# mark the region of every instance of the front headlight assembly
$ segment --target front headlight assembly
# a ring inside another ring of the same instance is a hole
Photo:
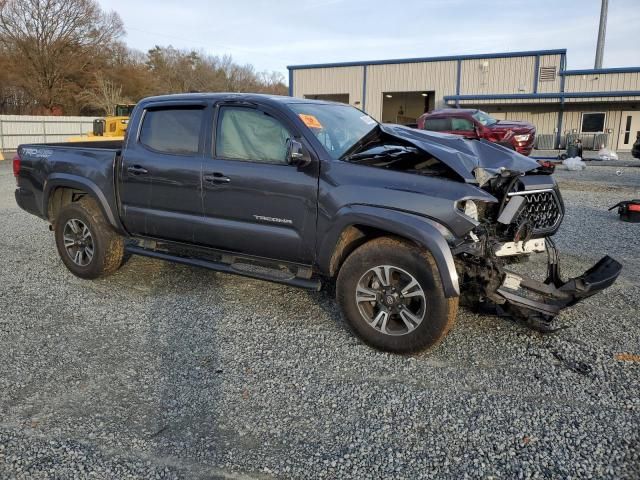
[[[463,214],[476,222],[480,221],[479,220],[478,205],[472,200],[465,200],[457,202],[457,207]]]

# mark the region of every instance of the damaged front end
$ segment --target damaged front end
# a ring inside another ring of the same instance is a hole
[[[469,140],[459,136],[445,135],[391,125],[381,125],[377,136],[361,149],[351,153],[345,160],[370,166],[447,180],[439,195],[432,195],[433,183],[422,191],[430,196],[431,204],[416,212],[436,218],[452,231],[449,240],[459,278],[462,304],[487,312],[508,315],[540,331],[550,331],[553,318],[562,310],[612,285],[623,267],[615,260],[606,256],[581,275],[565,281],[561,279],[557,250],[551,237],[559,228],[564,215],[564,204],[555,180],[533,160],[501,146],[482,140]],[[517,264],[546,253],[546,272],[542,266],[539,278],[531,272],[522,273]],[[438,202],[450,192],[462,192],[449,181],[464,183],[467,188],[454,205]],[[418,182],[413,182],[411,188],[419,192]],[[407,204],[396,208],[408,208]]]
[[[618,277],[622,267],[616,260],[606,256],[580,276],[565,281],[561,279],[557,250],[550,236],[558,230],[564,214],[564,207],[560,193],[552,177],[547,175],[513,175],[507,172],[486,178],[484,188],[499,200],[496,204],[487,203],[476,206],[477,227],[468,233],[464,240],[453,248],[461,280],[462,300],[466,305],[482,310],[513,317],[539,331],[550,331],[553,318],[562,310],[612,285]],[[523,274],[516,266],[533,255],[547,253],[546,278],[537,279],[530,273]],[[474,211],[465,204],[459,207],[469,211]]]

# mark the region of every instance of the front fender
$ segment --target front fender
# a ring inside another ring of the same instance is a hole
[[[349,205],[340,209],[332,220],[330,228],[321,236],[318,251],[318,263],[321,270],[325,275],[330,275],[330,266],[333,253],[343,231],[350,226],[363,226],[376,228],[410,240],[429,251],[435,260],[446,297],[457,297],[460,293],[458,277],[452,253],[445,237],[451,233],[445,227],[432,220],[416,215],[396,210],[364,205]]]
[[[81,190],[86,192],[96,200],[104,216],[112,227],[122,234],[124,230],[116,211],[109,202],[103,191],[93,182],[87,178],[65,173],[54,173],[49,176],[44,185],[42,200],[42,212],[47,215],[50,196],[56,188],[71,188]]]

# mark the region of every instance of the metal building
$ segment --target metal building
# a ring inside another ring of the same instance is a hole
[[[580,136],[586,148],[598,148],[602,145],[621,151],[630,150],[640,129],[640,67],[576,70],[566,70],[566,49],[532,51],[337,63],[289,66],[289,92],[291,96],[339,101],[358,107],[380,121],[405,124],[412,123],[424,112],[447,106],[474,107],[487,111],[497,118],[529,121],[537,126],[537,147],[541,149],[562,148],[570,135]]]

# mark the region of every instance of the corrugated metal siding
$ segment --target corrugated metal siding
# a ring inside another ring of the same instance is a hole
[[[90,133],[93,129],[93,120],[99,117],[85,117],[71,116],[63,117],[41,116],[9,115],[0,115],[0,150],[15,150],[20,144],[29,143],[41,143],[64,142],[70,137]]]
[[[565,92],[590,92],[623,91],[640,91],[640,72],[634,72],[630,73],[612,73],[581,75],[567,75],[565,78]]]
[[[363,72],[365,67],[359,66],[354,67],[345,67],[323,68],[293,71],[293,96],[298,97],[304,97],[305,95],[326,94],[349,94],[349,101],[351,105],[356,105],[361,106],[361,104],[355,102],[362,102]]]
[[[556,76],[555,81],[538,81],[538,93],[546,93],[559,92],[560,90],[561,76],[559,75],[561,63],[561,55],[546,55],[540,57],[539,67],[556,67]]]
[[[560,98],[536,98],[534,99],[492,99],[474,100],[470,99],[464,100],[460,100],[460,105],[483,105],[506,104],[512,105],[513,104],[533,104],[531,105],[547,103],[556,104],[560,104]],[[449,104],[451,105],[455,102],[449,101]]]
[[[461,94],[496,94],[531,93],[533,89],[535,57],[513,57],[509,58],[462,60],[461,81]]]
[[[500,107],[499,111],[496,107],[484,109],[489,113],[497,112],[507,120],[519,120],[529,122],[536,126],[536,131],[538,135],[543,134],[553,134],[554,130],[557,126],[558,111],[553,107],[538,107],[534,106],[526,109],[520,108],[516,108]]]
[[[633,111],[632,104],[624,104],[580,103],[582,104],[566,105],[563,115],[563,122],[561,128],[561,134],[562,138],[576,130],[580,134],[582,113],[587,112],[606,112],[605,129],[613,129],[610,135],[608,148],[616,150],[618,142],[623,111]],[[527,106],[517,107],[489,105],[479,106],[489,113],[498,112],[498,116],[507,120],[518,120],[527,121],[535,125],[538,135],[553,134],[557,124],[559,112],[557,106]]]
[[[593,97],[571,98],[566,98],[564,102],[571,103],[583,103],[588,102],[599,103],[622,102],[636,101],[640,101],[640,96],[626,96],[624,97]]]
[[[564,114],[562,133],[571,132],[574,128],[580,133],[582,113],[587,112],[606,112],[605,129],[612,129],[612,133],[609,136],[609,143],[608,147],[616,151],[621,131],[621,122],[624,111],[634,111],[634,107],[638,104],[617,104],[613,105],[591,104],[573,105],[568,106]]]
[[[457,71],[458,60],[439,61],[395,64],[368,65],[366,85],[366,112],[381,121],[384,93],[434,91],[436,108],[443,105],[442,97],[456,94]],[[533,93],[534,85],[536,56],[460,60],[460,95],[479,95]],[[351,105],[362,100],[364,66],[353,66],[293,70],[294,96],[349,93]],[[508,119],[528,121],[535,124],[539,135],[553,135],[556,127],[561,103],[560,98],[530,98],[516,99],[459,100],[461,106],[479,107],[491,112],[501,112]],[[574,129],[580,130],[581,112],[607,112],[606,128],[614,131],[609,137],[610,147],[616,149],[618,141],[622,111],[637,109],[640,96],[632,97],[609,97],[565,98],[564,103],[565,112],[561,135]],[[640,72],[608,73],[564,76],[565,92],[640,91]],[[557,76],[554,81],[538,81],[537,93],[559,93],[562,79],[559,72],[562,65],[562,54],[539,56],[539,67],[555,67]]]
[[[445,96],[455,94],[457,61],[380,65],[367,66],[367,87],[366,110],[371,116],[377,119],[381,119],[382,113],[383,92],[414,91],[434,91],[436,102],[440,100]]]
[[[606,112],[605,126],[605,130],[612,129],[613,133],[609,137],[609,145],[606,146],[615,150],[617,147],[617,140],[620,126],[621,112],[617,106],[615,109],[601,108],[594,106],[581,105],[579,108],[569,110],[564,112],[562,131],[563,135],[570,133],[575,129],[579,134],[581,131],[581,125],[582,113],[595,112]]]

